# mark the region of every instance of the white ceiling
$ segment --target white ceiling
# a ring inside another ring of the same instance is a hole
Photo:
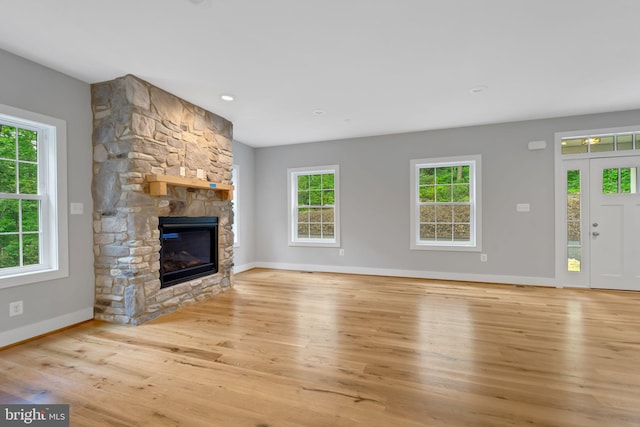
[[[0,47],[89,83],[107,81],[130,73],[234,122],[235,139],[256,147],[599,112],[640,108],[640,0],[143,0],[1,0]],[[237,99],[230,103],[219,99],[222,93],[232,93]],[[481,85],[489,89],[473,95],[469,90]],[[323,115],[313,114],[316,109],[327,112]]]

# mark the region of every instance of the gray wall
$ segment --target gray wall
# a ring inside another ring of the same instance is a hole
[[[238,217],[234,219],[237,223],[239,239],[238,246],[234,247],[234,263],[236,271],[241,271],[252,267],[256,259],[255,250],[255,239],[254,224],[255,212],[254,208],[255,194],[254,190],[255,186],[255,149],[239,142],[233,141],[233,164],[239,166],[238,208]]]
[[[551,284],[555,275],[554,244],[554,132],[640,124],[640,111],[625,112],[472,127],[257,149],[256,154],[256,256],[259,266],[312,269],[316,266],[324,266],[323,270],[384,273],[424,272],[423,277],[460,278],[511,282],[514,277],[524,277],[523,283],[539,277],[538,284]],[[410,228],[409,164],[411,159],[465,155],[482,154],[483,252],[488,254],[488,263],[481,263],[478,252],[414,251],[409,250]],[[287,246],[287,168],[328,164],[340,164],[342,246],[346,254],[341,257],[337,248],[316,248]],[[540,151],[528,151],[527,143],[534,140],[547,140],[547,149]],[[516,203],[530,203],[531,213],[516,213]]]
[[[76,323],[80,312],[92,312],[94,297],[91,182],[92,177],[91,168],[92,161],[90,92],[89,85],[34,63],[0,50],[0,103],[65,120],[67,124],[67,157],[68,201],[84,203],[84,214],[69,216],[69,264],[70,274],[67,278],[40,283],[20,286],[0,290],[0,345],[8,336],[18,336],[23,340],[30,330],[40,334],[45,327],[57,328],[68,322]],[[9,318],[9,303],[17,300],[24,300],[24,315]]]

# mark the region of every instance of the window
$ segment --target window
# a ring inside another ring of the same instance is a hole
[[[566,197],[567,209],[567,267],[569,272],[581,272],[582,253],[581,230],[581,222],[582,218],[581,207],[581,171],[577,169],[575,170],[567,170],[567,180],[566,185],[567,193]]]
[[[297,168],[288,170],[289,199],[289,244],[301,246],[319,246],[340,247],[339,230],[339,165],[333,165],[310,168]]]
[[[595,153],[606,153],[633,150],[635,146],[636,150],[640,149],[640,133],[634,132],[620,132],[622,133],[604,134],[599,134],[579,136],[572,136],[561,138],[561,155]]]
[[[63,277],[68,274],[67,248],[66,205],[66,128],[65,121],[0,105],[0,288]]]
[[[239,201],[238,197],[239,185],[239,165],[232,165],[232,182],[234,186],[233,192],[233,196],[232,209],[233,215],[232,230],[234,237],[234,247],[239,247],[238,224],[239,220],[238,213],[238,209]]]
[[[480,201],[480,156],[411,160],[411,249],[450,250],[466,250],[477,251],[481,250],[480,220],[481,216]]]
[[[638,168],[632,167],[634,168],[605,168],[602,172],[602,194],[637,194],[637,177]]]

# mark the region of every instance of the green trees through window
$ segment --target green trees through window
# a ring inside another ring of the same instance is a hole
[[[637,192],[636,185],[637,168],[609,168],[603,169],[602,186],[602,194],[634,194]]]
[[[0,268],[26,266],[40,263],[40,205],[38,175],[38,135],[36,131],[8,125],[0,125]]]
[[[471,233],[470,176],[470,165],[457,165],[456,166],[424,167],[419,169],[420,240],[427,241],[469,241]]]
[[[581,272],[582,249],[581,238],[581,170],[567,170],[567,177],[567,250],[568,272]]]
[[[482,246],[481,231],[481,155],[466,155],[464,156],[418,159],[411,160],[410,165],[411,216],[410,223],[412,236],[410,246],[412,250],[439,250],[480,251]]]
[[[311,174],[303,174],[297,175],[297,239],[333,239],[335,235],[335,213],[334,209],[335,201],[335,178],[334,173],[315,173]]]

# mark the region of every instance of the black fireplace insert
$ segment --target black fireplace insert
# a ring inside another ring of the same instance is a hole
[[[218,217],[159,217],[159,224],[161,248],[160,253],[160,271],[161,289],[180,283],[200,277],[213,274],[218,271]]]

